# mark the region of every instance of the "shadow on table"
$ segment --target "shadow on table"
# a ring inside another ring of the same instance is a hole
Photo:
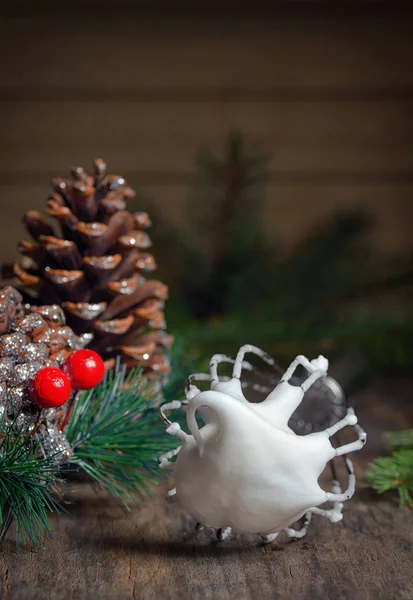
[[[204,535],[199,541],[194,537],[184,539],[168,540],[162,539],[140,540],[135,537],[116,536],[104,535],[99,538],[99,540],[86,542],[92,544],[95,550],[111,550],[115,551],[120,550],[124,552],[146,555],[166,556],[170,558],[178,558],[187,557],[196,558],[237,555],[252,551],[262,544],[252,541],[248,544],[243,543],[241,539],[235,539],[231,541],[219,542],[212,539],[206,540]],[[282,549],[278,546],[277,551]]]

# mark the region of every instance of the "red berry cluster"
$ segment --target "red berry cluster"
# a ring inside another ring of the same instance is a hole
[[[92,388],[99,384],[104,377],[105,369],[104,363],[101,357],[95,352],[91,350],[83,349],[71,353],[63,366],[62,370],[57,368],[49,367],[44,368],[38,371],[32,380],[29,391],[31,399],[39,408],[43,409],[56,408],[64,404],[70,397],[72,390],[87,390]]]

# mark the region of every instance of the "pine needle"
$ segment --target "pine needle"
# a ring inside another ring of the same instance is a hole
[[[20,542],[25,543],[29,540],[36,549],[41,545],[44,537],[51,537],[51,531],[47,516],[49,512],[59,510],[59,506],[53,498],[50,491],[50,485],[59,481],[55,475],[56,465],[53,458],[43,459],[38,459],[38,447],[32,440],[30,432],[25,426],[16,430],[13,425],[2,420],[0,424],[1,439],[0,444],[0,543],[2,542],[12,522],[16,522],[16,549]]]
[[[118,364],[115,369],[107,374],[103,382],[91,391],[79,394],[74,405],[66,433],[67,438],[74,450],[74,457],[71,461],[105,489],[128,510],[135,501],[137,496],[147,493],[151,494],[149,484],[154,482],[162,476],[157,463],[158,456],[173,445],[173,440],[165,433],[164,426],[154,405],[155,393],[152,385],[143,377],[140,368],[133,369],[126,378],[126,369]]]
[[[391,450],[391,455],[387,457],[378,457],[372,461],[366,474],[366,479],[370,486],[380,494],[392,490],[397,490],[399,497],[401,506],[406,504],[413,508],[413,430],[401,431],[403,432],[389,433],[385,434],[385,437],[389,443]]]
[[[389,446],[391,450],[403,448],[408,448],[413,449],[413,429],[396,432],[389,432],[384,434],[385,439]],[[412,467],[413,470],[413,464]]]

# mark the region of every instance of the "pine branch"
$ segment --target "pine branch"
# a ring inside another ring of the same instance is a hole
[[[390,432],[383,434],[391,450],[402,449],[413,449],[413,429],[396,432]],[[412,471],[413,469],[413,462],[412,464]]]
[[[16,544],[17,550],[20,542],[25,543],[28,539],[36,549],[41,545],[44,537],[51,537],[51,531],[47,516],[49,512],[58,511],[60,507],[53,498],[49,487],[59,480],[55,475],[56,467],[53,457],[46,459],[38,459],[38,447],[33,441],[30,430],[24,427],[15,430],[14,425],[3,420],[0,423],[0,497],[0,543],[2,542],[12,522],[16,522]]]
[[[373,460],[366,474],[366,479],[370,486],[380,494],[390,490],[397,490],[400,500],[400,505],[408,504],[413,509],[413,449],[408,450],[399,450],[392,452],[391,456],[387,457],[379,457]]]
[[[401,505],[408,504],[413,508],[413,429],[403,431],[385,433],[384,436],[388,444],[391,453],[389,457],[379,457],[373,460],[366,475],[366,478],[371,487],[379,493],[383,493],[390,490],[397,490],[399,495]]]
[[[141,370],[133,369],[126,378],[126,369],[118,364],[115,369],[109,373],[99,386],[87,393],[80,393],[74,405],[66,433],[67,438],[74,449],[74,456],[71,462],[76,465],[110,493],[128,510],[142,492],[152,494],[148,484],[156,481],[161,475],[157,463],[158,455],[172,447],[173,441],[165,433],[164,428],[154,404],[156,393],[153,387],[141,374]]]
[[[195,372],[202,371],[209,365],[209,361],[200,360],[199,349],[195,349],[188,346],[184,340],[174,333],[174,343],[170,352],[171,373],[168,377],[168,381],[162,390],[165,401],[172,401],[182,398],[187,377]]]

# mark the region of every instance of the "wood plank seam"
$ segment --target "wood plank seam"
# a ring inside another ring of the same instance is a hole
[[[373,171],[321,171],[312,170],[270,171],[263,178],[263,182],[285,185],[329,185],[333,184],[348,185],[356,184],[369,186],[382,185],[400,186],[413,185],[413,169],[409,171],[385,171],[381,170]],[[137,171],[123,171],[124,179],[139,181],[140,185],[188,185],[192,183],[195,177],[195,172],[177,172],[168,170],[154,171]],[[27,184],[38,185],[47,184],[56,174],[51,171],[35,170],[31,171],[9,170],[0,170],[0,178],[2,186]]]
[[[379,103],[383,102],[404,103],[413,101],[413,86],[387,87],[317,87],[313,89],[306,87],[277,87],[258,89],[253,89],[245,87],[225,87],[213,89],[209,88],[205,89],[182,87],[174,89],[170,87],[155,87],[151,89],[118,88],[118,89],[99,87],[84,88],[49,86],[44,86],[37,88],[33,86],[0,86],[0,103],[9,103],[51,102],[58,103],[76,102],[105,103],[117,102],[134,103],[219,103],[295,103],[308,102],[321,103],[325,102],[340,103]]]

